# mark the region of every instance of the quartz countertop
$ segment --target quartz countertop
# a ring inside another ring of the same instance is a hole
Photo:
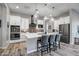
[[[59,34],[55,32],[53,33],[46,33],[48,34],[40,33],[27,33],[24,35],[28,38],[34,38],[41,37],[43,35],[52,35]]]

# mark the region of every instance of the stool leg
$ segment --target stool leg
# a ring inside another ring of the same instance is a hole
[[[38,51],[38,41],[37,43],[37,53]]]
[[[50,44],[49,50],[50,56],[51,54],[51,46]]]
[[[60,41],[59,43],[59,50],[60,48]]]
[[[41,56],[43,56],[43,51],[41,49]]]
[[[48,46],[47,48],[47,54],[48,52]]]

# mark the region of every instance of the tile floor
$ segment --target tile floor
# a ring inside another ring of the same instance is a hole
[[[24,48],[25,44],[24,46],[25,42],[22,42],[20,43],[11,44],[7,47],[9,48],[4,49],[0,49],[0,56],[40,56],[42,55],[38,52],[34,52],[30,54],[27,54],[26,50],[27,50],[25,46]],[[73,45],[62,43],[61,44],[61,49],[57,49],[57,51],[52,51],[51,54],[49,52],[48,54],[44,53],[44,56],[79,56],[79,45]]]
[[[73,45],[62,43],[61,44],[61,49],[57,49],[57,51],[52,51],[50,55],[50,53],[47,54],[45,52],[43,56],[79,56],[79,45]],[[42,55],[38,52],[39,53],[35,52],[27,55],[30,56],[39,56]]]

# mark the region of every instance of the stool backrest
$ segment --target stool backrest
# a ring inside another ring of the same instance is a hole
[[[56,42],[55,41],[55,39],[56,35],[50,35],[50,41],[49,39],[50,43]]]
[[[41,41],[41,45],[47,45],[48,43],[48,36],[47,35],[43,35]]]
[[[61,34],[57,34],[55,38],[55,42],[59,42],[61,37]]]

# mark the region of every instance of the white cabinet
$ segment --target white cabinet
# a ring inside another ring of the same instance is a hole
[[[39,20],[38,19],[37,24],[43,24],[45,22],[43,20]]]
[[[10,25],[20,25],[21,23],[21,17],[19,16],[10,16]]]
[[[21,21],[21,30],[23,31],[27,31],[29,28],[29,19],[27,18],[22,18]],[[21,32],[21,39],[25,39],[25,35],[26,33]]]
[[[36,27],[38,30],[38,32],[44,32],[44,20],[37,20],[37,27]]]
[[[27,18],[22,18],[21,21],[21,29],[22,29],[25,30],[23,29],[27,30],[29,27],[29,19]]]

